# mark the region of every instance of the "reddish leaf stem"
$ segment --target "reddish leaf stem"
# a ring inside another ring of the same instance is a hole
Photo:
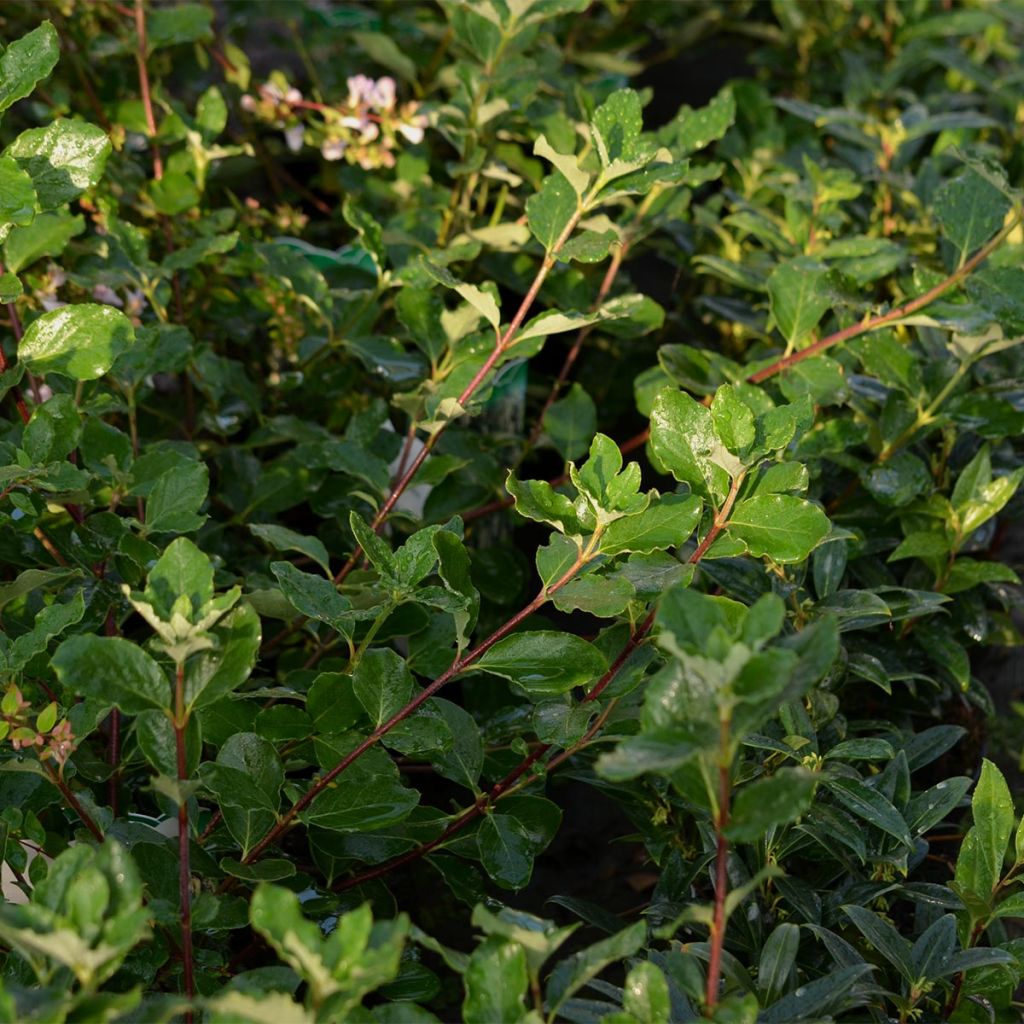
[[[44,763],[44,769],[52,782],[57,788],[69,806],[73,810],[96,841],[101,844],[104,840],[104,834],[91,816],[84,808],[66,782],[50,765]]]
[[[582,553],[574,565],[554,583],[540,591],[536,597],[474,648],[461,657],[388,720],[379,726],[336,765],[317,780],[280,819],[276,825],[253,848],[242,862],[249,864],[254,862],[292,826],[297,818],[313,801],[326,788],[353,763],[375,745],[397,725],[406,719],[451,680],[470,666],[499,641],[508,635],[522,622],[546,603],[549,597],[568,583],[585,564],[586,556]]]
[[[456,400],[463,407],[478,389],[502,356],[513,344],[527,314],[531,308],[540,289],[557,260],[557,256],[577,225],[583,211],[579,208],[569,220],[542,262],[527,292],[505,332],[498,337],[491,353]],[[379,530],[446,429],[443,423],[427,440],[398,481],[392,488],[390,494],[373,519],[371,526],[375,533]],[[349,559],[335,577],[336,584],[342,582],[356,565],[362,553],[361,548],[357,546]]]
[[[193,943],[191,913],[191,883],[188,802],[183,785],[189,778],[186,747],[187,720],[184,693],[185,687],[184,662],[179,662],[176,669],[175,686],[175,715],[173,724],[175,737],[177,775],[180,789],[178,796],[179,900],[182,958],[185,994],[191,1000],[195,993],[193,970]],[[193,1014],[189,1009],[185,1014],[186,1024],[192,1024]]]
[[[562,367],[551,388],[527,442],[525,451],[527,452],[535,446],[543,430],[544,419],[551,407],[557,400],[570,374],[584,343],[596,325],[589,324],[580,329],[564,360]],[[593,312],[598,310],[606,299],[629,248],[627,240],[615,250],[610,260],[592,307]]]
[[[530,770],[539,761],[552,749],[552,744],[542,744],[534,749],[525,759],[472,805],[455,818],[438,837],[387,862],[347,879],[335,887],[337,891],[348,889],[383,876],[430,853],[487,811],[493,804],[511,791]],[[583,697],[581,704],[596,701],[616,677],[632,654],[646,638],[654,624],[656,611],[653,607],[644,619],[633,631],[609,667],[592,689]],[[722,510],[713,522],[702,550],[699,546],[688,559],[689,564],[698,564],[709,546],[725,527],[742,479],[734,481]],[[546,766],[546,771],[550,772],[589,743],[603,726],[611,709],[610,704],[588,729],[580,741],[553,757]],[[523,784],[534,781],[534,775]]]

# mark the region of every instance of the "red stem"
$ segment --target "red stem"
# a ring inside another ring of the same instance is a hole
[[[191,885],[188,802],[183,791],[178,793],[179,907],[181,934],[181,947],[185,993],[191,1000],[195,993],[193,970],[193,943],[191,913]],[[176,764],[179,784],[185,783],[189,777],[186,750],[186,735],[187,721],[184,705],[184,662],[177,664],[175,684],[175,717],[173,725],[175,734]],[[189,1009],[185,1014],[186,1024],[192,1024],[193,1014]]]
[[[147,42],[144,0],[135,0],[134,14],[137,39],[136,58],[141,97],[149,136],[153,152],[153,171],[155,180],[160,180],[163,175],[163,167],[162,158],[156,141],[157,129],[154,113],[147,64]]]
[[[103,843],[104,835],[100,828],[81,804],[68,785],[52,767],[44,763],[44,767],[53,783],[58,789],[67,803],[80,819],[86,828],[98,843]]]
[[[255,861],[293,825],[297,817],[311,804],[313,800],[354,762],[375,745],[398,724],[406,719],[445,685],[471,665],[545,603],[551,595],[567,584],[584,565],[582,554],[575,564],[558,580],[550,586],[541,590],[536,597],[474,648],[460,658],[394,715],[378,727],[336,765],[313,784],[280,819],[276,825],[251,850],[242,862],[249,864]]]
[[[580,329],[564,360],[563,365],[551,388],[544,405],[537,419],[526,446],[527,451],[535,445],[543,430],[543,421],[551,407],[558,398],[562,388],[567,380],[578,357],[584,343],[594,328],[595,324],[589,324]],[[612,256],[591,309],[598,310],[607,297],[629,248],[628,240],[618,247]]]
[[[508,792],[538,761],[552,749],[552,744],[543,744],[534,749],[522,762],[492,788],[489,794],[481,797],[452,821],[438,837],[389,861],[344,881],[334,888],[338,891],[348,889],[383,876],[430,853],[487,811],[494,803]],[[654,624],[656,611],[653,607],[633,632],[610,666],[594,687],[583,697],[581,704],[596,701],[616,677],[626,662],[647,636]],[[688,559],[688,563],[697,564],[724,527],[742,479],[734,481],[721,513],[715,518],[704,545],[698,547]],[[588,743],[601,728],[607,716],[607,708],[573,747],[552,758],[545,771],[551,771]]]
[[[725,834],[729,819],[729,809],[731,788],[730,767],[727,757],[729,723],[726,718],[721,725],[721,762],[719,766],[719,805],[715,823],[717,837],[714,903],[705,998],[705,1013],[710,1016],[718,1000],[721,972],[721,963],[726,927],[725,905],[728,888],[728,864],[729,842]]]
[[[531,285],[507,329],[498,337],[491,353],[456,400],[463,407],[478,389],[504,353],[512,344],[541,287],[557,259],[557,255],[574,230],[583,211],[578,209],[567,223],[542,262]],[[372,521],[371,528],[377,533],[401,496],[407,488],[445,430],[446,425],[442,424],[439,429],[429,436],[424,445],[397,483],[392,488],[391,493]],[[352,555],[335,577],[335,583],[341,583],[354,568],[362,553],[358,544]]]

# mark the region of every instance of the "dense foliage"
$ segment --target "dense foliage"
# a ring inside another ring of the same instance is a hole
[[[1017,3],[494,0],[364,3],[6,2],[0,9],[0,303],[0,502],[2,959],[2,1021],[408,1022],[979,1021],[1020,1019],[1014,993],[1024,975],[1024,838],[990,727],[994,704],[978,671],[983,650],[1020,643],[1013,507],[1024,472],[1023,8]]]

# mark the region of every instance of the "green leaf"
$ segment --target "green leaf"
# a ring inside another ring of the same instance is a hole
[[[560,455],[567,460],[576,459],[587,451],[590,441],[597,429],[597,411],[592,399],[579,384],[574,383],[566,396],[552,404],[545,414],[543,422],[545,432]]]
[[[222,617],[208,634],[215,642],[215,648],[201,651],[189,659],[186,665],[185,693],[186,705],[193,710],[211,705],[243,684],[249,677],[255,664],[261,640],[260,617],[250,604],[240,604]]]
[[[100,180],[111,149],[111,143],[103,129],[81,121],[58,118],[45,127],[27,130],[19,135],[4,151],[4,156],[12,158],[31,178],[41,211],[53,210],[74,200]]]
[[[461,282],[445,268],[424,259],[422,265],[429,275],[439,283],[455,291],[471,306],[478,311],[497,332],[500,326],[500,311],[495,295],[476,286]]]
[[[528,224],[534,235],[543,246],[548,253],[552,252],[558,239],[562,236],[564,230],[578,210],[578,198],[573,187],[559,171],[545,178],[540,190],[529,198],[526,205]]]
[[[85,612],[85,602],[83,593],[80,589],[67,603],[44,606],[36,615],[30,631],[16,638],[13,642],[7,656],[8,668],[19,670],[33,657],[45,649],[51,639],[82,619]]]
[[[727,85],[705,106],[695,110],[685,106],[681,107],[672,122],[659,131],[659,141],[670,147],[677,156],[687,156],[723,137],[735,121],[736,103],[732,91]]]
[[[183,3],[170,8],[158,7],[149,12],[147,19],[147,31],[146,38],[149,52],[165,47],[212,38],[212,24],[213,12],[202,4],[194,3]]]
[[[549,161],[560,172],[573,188],[578,196],[582,198],[590,184],[590,175],[580,168],[576,156],[571,154],[565,155],[558,152],[554,149],[542,133],[535,141],[533,149],[533,154]]]
[[[9,44],[0,58],[0,112],[4,111],[17,101],[29,95],[37,84],[48,76],[55,66],[59,58],[59,45],[57,33],[50,21],[44,21],[39,27]]]
[[[0,238],[8,225],[25,225],[30,223],[35,215],[36,198],[31,177],[9,156],[0,156]],[[17,266],[11,270],[17,271]]]
[[[398,575],[398,570],[394,555],[388,546],[362,518],[353,510],[349,517],[349,524],[357,543],[366,557],[381,576],[385,579],[394,579]]]
[[[0,303],[11,303],[23,295],[23,288],[21,282],[15,274],[6,272],[0,275]]]
[[[555,631],[544,630],[515,633],[499,641],[476,661],[472,667],[509,679],[523,687],[533,697],[556,695],[597,681],[607,668],[606,658],[598,649],[580,637]]]
[[[706,740],[685,726],[649,729],[638,735],[629,737],[619,742],[615,749],[600,756],[597,763],[597,771],[600,776],[614,782],[621,782],[634,779],[645,773],[668,774],[685,765],[706,747]]]
[[[18,349],[18,357],[32,371],[41,374],[55,372],[76,380],[93,380],[105,375],[119,355],[134,343],[134,329],[130,320],[114,307],[100,304],[82,303],[59,308],[43,314],[27,328]]]
[[[175,466],[158,478],[149,494],[145,508],[146,517],[145,528],[147,534],[170,532],[183,533],[198,529],[205,521],[207,516],[199,513],[199,509],[206,500],[209,484],[209,475],[206,465],[200,462],[185,461]]]
[[[900,813],[887,798],[877,791],[854,779],[843,777],[835,777],[826,780],[826,785],[839,802],[858,817],[895,838],[908,847],[912,845],[906,822]]]
[[[338,592],[332,580],[316,575],[305,573],[286,562],[273,562],[270,567],[288,601],[302,614],[327,623],[335,629],[347,634],[351,630],[350,619],[351,602]]]
[[[353,674],[352,685],[357,698],[375,726],[380,726],[403,708],[413,695],[414,684],[412,676],[404,660],[395,651],[385,648],[379,648],[366,651]]]
[[[559,610],[565,612],[580,610],[600,618],[610,618],[622,614],[636,595],[636,591],[629,581],[621,577],[606,577],[593,574],[587,574],[573,579],[553,594],[552,603]]]
[[[634,89],[621,89],[611,94],[604,103],[595,110],[591,123],[591,131],[602,163],[606,168],[615,161],[632,162],[649,155],[652,149],[642,138],[643,121],[640,95]]]
[[[790,348],[802,347],[808,336],[831,306],[831,298],[825,289],[825,284],[829,271],[826,265],[806,256],[802,256],[779,263],[768,278],[767,285],[771,315]]]
[[[639,921],[624,930],[558,963],[549,977],[546,990],[547,1002],[552,1016],[584,985],[611,963],[634,956],[643,944],[646,937],[646,924]]]
[[[458,705],[443,699],[435,698],[431,702],[447,725],[452,737],[452,744],[449,750],[432,759],[432,765],[438,774],[467,788],[475,793],[483,765],[484,753],[481,731],[474,718]]]
[[[735,455],[740,455],[754,443],[756,434],[754,415],[750,408],[739,396],[738,392],[729,385],[722,385],[717,391],[711,404],[711,415],[716,433],[728,450]]]
[[[518,481],[510,469],[506,482],[506,488],[514,500],[516,511],[525,518],[549,524],[568,536],[581,536],[588,532],[579,522],[573,502],[566,496],[554,490],[548,482],[535,480]]]
[[[871,911],[857,905],[847,905],[842,908],[861,933],[876,950],[891,963],[907,982],[913,983],[916,979],[911,958],[911,945],[892,925]]]
[[[778,924],[765,941],[760,956],[757,973],[758,986],[761,993],[763,1005],[769,1005],[782,996],[789,984],[798,951],[800,939],[800,930],[797,925],[789,923]]]
[[[163,710],[171,708],[171,686],[156,662],[138,645],[119,637],[100,637],[88,635],[68,638],[58,647],[52,659],[52,665],[62,683],[74,694],[116,704],[124,712],[133,715],[154,707]]]
[[[886,560],[890,562],[912,557],[925,559],[944,558],[948,555],[950,548],[948,540],[943,532],[932,530],[928,531],[917,531],[906,536]]]
[[[589,229],[583,231],[566,241],[559,251],[558,258],[560,262],[569,262],[574,260],[583,263],[595,263],[600,262],[606,258],[612,245],[616,243],[619,236],[615,230],[598,231]]]
[[[473,951],[464,975],[465,995],[462,1006],[462,1018],[466,1024],[494,1024],[499,1021],[506,1022],[520,1021],[525,1012],[525,996],[528,984],[526,954],[522,945],[491,935]]]
[[[761,838],[771,828],[792,822],[809,810],[818,780],[815,774],[803,768],[780,768],[771,776],[754,782],[740,790],[732,806],[726,834],[733,842],[753,842]]]
[[[329,555],[322,541],[316,537],[305,536],[282,526],[270,524],[249,524],[250,532],[278,551],[296,550],[306,555],[322,568],[326,574],[330,575]]]
[[[874,465],[862,475],[862,481],[867,491],[882,504],[888,507],[900,507],[908,504],[932,486],[932,476],[924,462],[911,452],[900,451],[884,463]]]
[[[715,430],[711,412],[684,392],[666,388],[658,394],[651,412],[650,443],[656,462],[680,482],[685,483],[717,507],[723,502],[729,489],[730,474],[726,467],[734,462]]]
[[[933,212],[942,233],[959,253],[959,261],[961,265],[973,251],[982,245],[999,230],[1010,207],[1010,202],[1002,192],[973,169],[969,169],[945,184],[935,194]]]
[[[534,847],[529,834],[516,818],[507,814],[491,813],[484,816],[477,834],[481,862],[490,877],[503,888],[519,890],[528,883],[532,872]]]
[[[668,1024],[671,1013],[671,1005],[669,988],[664,974],[656,965],[648,961],[639,964],[632,968],[627,976],[623,991],[623,1009],[635,1019],[643,1024]]]
[[[161,178],[150,183],[148,190],[154,206],[159,213],[172,217],[186,212],[198,206],[201,197],[198,189],[190,177],[183,173],[168,172]]]
[[[688,539],[700,518],[703,502],[695,495],[667,494],[653,502],[641,513],[615,520],[607,526],[600,540],[600,549],[603,554],[614,555],[626,552],[648,553],[680,546]]]
[[[55,395],[47,401],[33,409],[31,417],[23,432],[22,445],[35,464],[43,465],[65,458],[78,445],[82,432],[82,423],[80,414],[72,396],[68,395]]]
[[[376,749],[368,752],[348,767],[333,783],[323,790],[302,814],[301,819],[306,824],[341,832],[371,831],[404,820],[419,802],[419,792],[401,784],[397,767],[384,750]],[[318,755],[325,769],[333,767],[364,738],[350,732],[341,736],[317,738]]]
[[[187,597],[191,613],[195,615],[214,595],[214,570],[209,558],[187,538],[178,538],[167,547],[148,575],[145,594],[162,618],[169,621],[176,602],[181,595]]]
[[[810,553],[830,532],[831,524],[820,507],[807,500],[789,494],[764,494],[743,500],[735,505],[728,521],[727,532],[742,541],[752,555],[769,557],[774,561],[781,564],[804,561]]]
[[[52,584],[63,582],[80,575],[80,570],[64,569],[43,570],[39,569],[26,569],[19,573],[15,579],[7,583],[0,584],[0,611],[11,601]]]
[[[988,902],[1001,876],[1005,855],[1015,820],[1012,797],[1003,775],[991,761],[983,758],[981,775],[972,797],[973,826],[966,837],[957,861],[955,879],[958,891],[965,890]]]

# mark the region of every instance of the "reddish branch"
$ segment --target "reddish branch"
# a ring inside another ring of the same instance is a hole
[[[187,761],[186,740],[187,718],[185,712],[185,691],[184,662],[179,662],[176,669],[175,688],[175,716],[173,724],[175,736],[176,764],[179,786],[178,805],[179,883],[179,909],[181,933],[181,947],[185,994],[190,1000],[195,994],[193,970],[193,945],[191,911],[191,883],[188,802],[184,788],[189,776]],[[185,1014],[186,1024],[191,1024],[194,1015],[189,1009]]]
[[[280,819],[267,835],[254,846],[242,862],[249,864],[255,861],[293,825],[296,819],[313,801],[326,788],[353,763],[375,745],[397,725],[413,714],[416,710],[456,676],[467,669],[500,640],[511,633],[516,627],[545,604],[549,597],[567,584],[586,563],[590,556],[585,551],[563,576],[548,587],[541,589],[537,596],[478,645],[453,663],[445,672],[426,687],[399,711],[376,729],[329,771],[319,778]]]
[[[578,209],[569,220],[545,257],[509,326],[497,339],[494,349],[456,400],[464,407],[486,379],[499,360],[512,345],[540,289],[557,260],[557,256],[574,230],[582,214],[582,209]],[[400,497],[404,493],[442,435],[446,427],[443,423],[440,428],[430,435],[420,450],[392,489],[390,494],[373,519],[371,526],[375,533],[379,531]],[[349,559],[335,577],[336,584],[342,582],[356,565],[362,553],[361,548],[357,546]]]
[[[534,765],[552,749],[553,745],[545,744],[534,749],[520,764],[450,823],[438,837],[395,858],[340,883],[336,889],[345,890],[383,876],[430,853],[490,809],[497,800],[535,779],[533,775],[521,782]],[[656,611],[653,607],[646,617],[634,630],[612,663],[596,684],[582,699],[581,703],[592,703],[602,695],[649,633],[654,623]],[[696,565],[725,527],[742,481],[740,477],[733,481],[725,502],[714,518],[707,535],[688,559],[688,563]],[[589,743],[603,726],[611,709],[610,704],[588,729],[580,741],[550,759],[545,770],[551,771]]]

